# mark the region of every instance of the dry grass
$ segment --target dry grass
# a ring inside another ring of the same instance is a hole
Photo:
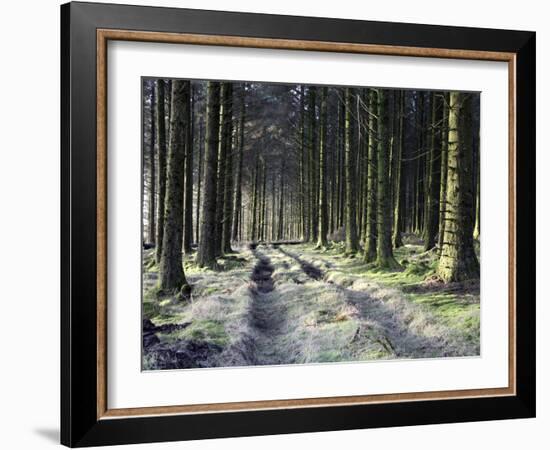
[[[479,355],[479,298],[474,287],[468,292],[443,292],[436,286],[423,285],[422,278],[431,267],[430,255],[419,255],[414,243],[403,248],[400,257],[409,259],[408,267],[424,265],[422,270],[407,270],[397,273],[377,272],[365,266],[360,258],[350,259],[339,254],[337,247],[324,251],[316,251],[305,245],[282,246],[281,250],[261,244],[254,252],[241,247],[238,254],[220,262],[225,271],[198,270],[189,259],[184,260],[189,281],[193,287],[191,301],[183,303],[170,298],[157,298],[155,291],[156,266],[144,260],[145,274],[144,316],[156,325],[171,324],[185,324],[166,333],[157,333],[160,341],[143,352],[145,369],[320,363],[385,359]],[[273,291],[261,293],[250,278],[260,256],[268,257],[272,269]],[[304,269],[310,264],[323,274],[318,281]]]

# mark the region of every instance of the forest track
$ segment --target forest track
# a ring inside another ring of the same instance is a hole
[[[312,261],[307,261],[308,255],[301,257],[284,248],[260,245],[252,251],[257,261],[252,271],[250,291],[253,298],[250,314],[251,325],[255,329],[253,360],[255,365],[275,365],[314,362],[318,356],[309,357],[307,340],[302,342],[296,333],[297,327],[308,327],[309,320],[315,319],[307,334],[323,341],[323,333],[330,333],[330,327],[324,328],[323,323],[343,311],[346,318],[340,320],[356,322],[356,328],[348,344],[338,348],[343,352],[351,351],[350,360],[361,360],[362,349],[383,348],[381,359],[399,359],[453,356],[461,356],[461,349],[454,345],[452,336],[447,335],[447,330],[436,326],[431,317],[409,303],[399,292],[382,289],[378,286],[357,289],[327,280],[327,274]],[[300,282],[296,274],[297,269],[307,276]],[[334,301],[339,296],[340,300],[328,307],[326,301]],[[315,260],[325,263],[325,259],[315,254]]]
[[[430,314],[425,315],[423,308],[413,306],[400,292],[385,289],[375,285],[371,288],[356,289],[326,279],[328,274],[308,261],[283,248],[278,247],[280,252],[296,261],[305,273],[312,279],[334,287],[342,293],[346,304],[358,311],[362,323],[366,323],[368,328],[374,326],[379,334],[380,343],[397,358],[416,358],[440,356],[462,356],[461,345],[448,335],[447,330],[441,328],[433,334],[435,326],[434,319]],[[315,259],[322,261],[323,265],[329,267],[333,264],[321,255],[315,255]],[[424,323],[423,327],[410,327],[413,321]],[[425,334],[424,326],[431,330],[429,334]]]
[[[252,285],[250,289],[253,299],[251,310],[252,324],[256,331],[254,346],[254,355],[252,359],[256,365],[275,365],[289,363],[286,356],[280,352],[279,340],[284,337],[283,325],[286,320],[287,311],[282,303],[276,301],[277,297],[274,292],[275,287],[272,275],[275,269],[271,263],[270,258],[259,251],[256,246],[250,246],[253,255],[257,258],[257,262],[253,269],[251,276]]]
[[[287,256],[295,260],[300,266],[306,275],[310,278],[316,281],[323,280],[324,274],[322,270],[316,267],[310,263],[302,259],[298,256],[280,247],[277,247],[278,251]]]

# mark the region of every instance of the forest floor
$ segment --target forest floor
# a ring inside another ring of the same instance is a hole
[[[143,338],[144,350],[143,366],[144,370],[259,365],[297,364],[388,359],[470,356],[479,355],[480,346],[479,323],[479,282],[456,284],[442,284],[433,275],[437,260],[436,252],[422,252],[421,242],[410,236],[405,239],[405,245],[394,252],[403,269],[399,271],[380,271],[364,263],[361,257],[350,258],[344,255],[342,244],[333,244],[329,249],[319,250],[310,244],[286,245],[263,245],[235,248],[235,253],[219,259],[221,270],[214,271],[196,268],[192,261],[193,255],[184,257],[185,274],[193,288],[190,301],[182,302],[170,297],[159,297],[155,288],[159,270],[152,262],[153,254],[151,250],[144,252]]]

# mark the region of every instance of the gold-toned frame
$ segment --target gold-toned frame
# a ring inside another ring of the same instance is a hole
[[[511,396],[516,395],[516,299],[515,295],[516,277],[516,171],[515,167],[516,91],[516,53],[380,45],[240,37],[232,36],[169,33],[106,29],[97,29],[97,355],[97,420],[134,416],[231,412],[237,411],[318,407],[428,400],[439,400],[482,397]],[[509,150],[509,221],[508,225],[509,267],[508,366],[508,386],[500,388],[436,391],[393,394],[366,395],[239,402],[109,409],[107,401],[107,192],[107,45],[108,40],[133,41],[258,48],[353,53],[399,56],[481,60],[508,62],[509,77]]]

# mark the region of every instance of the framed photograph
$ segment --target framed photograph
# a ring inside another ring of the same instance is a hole
[[[61,7],[62,218],[61,441],[70,447],[535,417],[535,33],[531,32],[70,2]]]

